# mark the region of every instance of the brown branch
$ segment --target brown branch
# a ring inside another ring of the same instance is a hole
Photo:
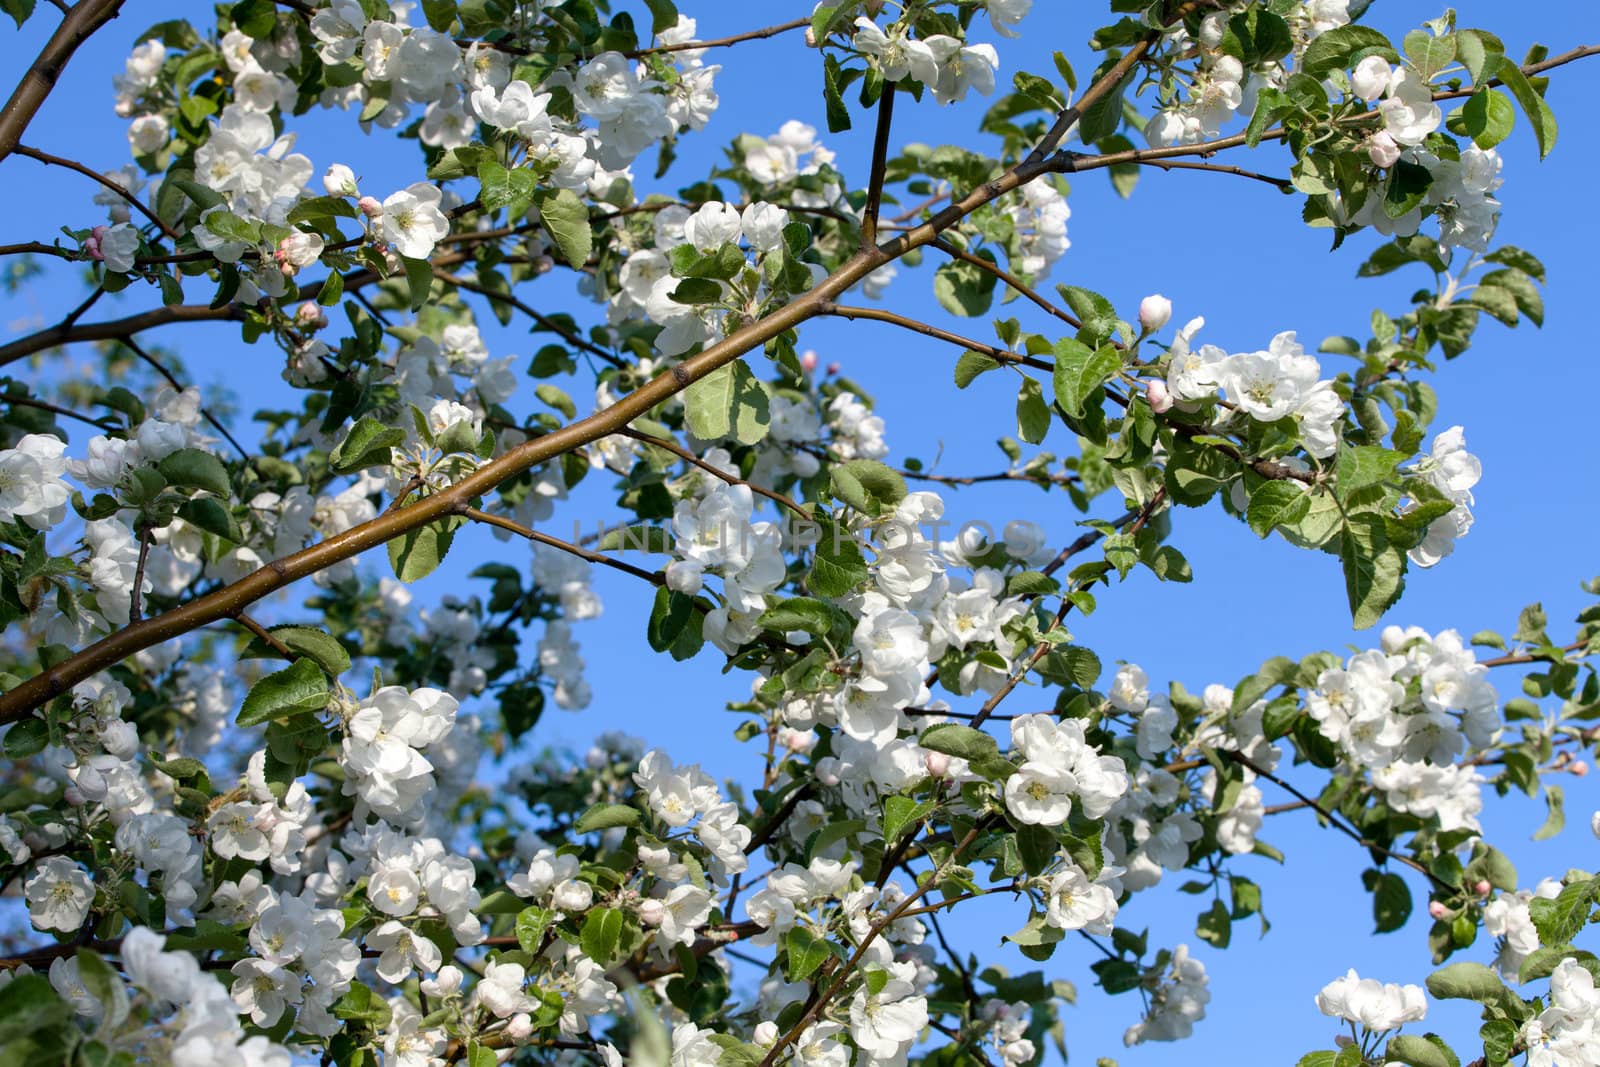
[[[458,507],[455,511],[471,520],[502,529],[537,543],[546,545],[574,555],[591,563],[607,566],[641,579],[657,586],[663,585],[665,581],[664,575],[644,569],[529,528],[511,519],[485,512],[478,508],[466,505]]]
[[[39,109],[54,87],[62,71],[76,50],[100,28],[119,14],[124,0],[79,0],[71,8],[22,78],[8,101],[0,111],[0,161],[17,150],[23,134]]]
[[[233,304],[215,308],[203,305],[171,305],[153,309],[120,319],[80,325],[65,323],[34,333],[0,347],[0,366],[6,365],[39,351],[70,343],[105,340],[125,340],[133,334],[165,325],[182,322],[240,320],[244,312]]]
[[[1291,179],[1278,178],[1234,166],[1200,162],[1147,159],[1136,161],[1141,165],[1154,167],[1169,172],[1175,169],[1194,170],[1235,175],[1271,185],[1281,190],[1289,191],[1294,188]]]
[[[1529,664],[1539,662],[1557,662],[1555,655],[1551,653],[1527,652],[1529,653],[1513,653],[1478,661],[1480,666],[1494,667]],[[1587,639],[1575,641],[1559,650],[1563,653],[1573,652],[1587,649],[1590,643]]]
[[[247,613],[242,610],[231,616],[236,622],[278,654],[292,661],[298,658],[299,654],[293,651],[266,628]]]
[[[109,417],[102,417],[97,419],[65,407],[31,397],[0,394],[0,402],[15,406],[24,406],[49,412],[61,417],[70,418],[102,430],[112,430],[118,428],[116,421]]]
[[[1037,358],[1012,352],[947,331],[923,322],[882,309],[841,305],[829,301],[821,307],[820,313],[851,320],[862,319],[889,323],[978,353],[999,362],[1017,364],[1048,372],[1053,371],[1053,364]]]
[[[819,1016],[858,966],[870,946],[882,932],[905,915],[915,903],[928,893],[940,880],[937,871],[931,873],[917,888],[900,901],[896,907],[874,922],[844,965],[838,968],[826,989],[820,992],[798,1021],[773,1044],[760,1063],[760,1067],[770,1067],[788,1047],[792,1045]],[[978,835],[980,829],[975,825],[955,847],[946,864],[955,862]]]
[[[1600,55],[1600,45],[1591,45],[1578,47],[1540,62],[1526,65],[1520,68],[1525,75],[1535,76],[1556,68],[1591,56]],[[1433,97],[1434,101],[1454,99],[1473,95],[1479,90],[1472,88],[1435,93]],[[1487,82],[1485,87],[1502,87],[1505,83],[1497,77]]]
[[[626,427],[617,434],[667,451],[684,461],[730,485],[745,486],[753,493],[763,497],[805,519],[809,520],[813,517],[807,510],[788,497],[722,471],[673,441]]]
[[[812,790],[814,782],[808,780],[792,791],[778,810],[752,834],[751,840],[744,849],[746,855],[752,854],[773,838],[793,814],[799,804]]]
[[[982,706],[979,711],[972,719],[970,725],[975,728],[981,726],[1001,703],[1022,681],[1055,645],[1045,637],[1041,637],[1026,661],[1008,676],[1005,682]],[[1136,533],[1162,505],[1166,496],[1164,487],[1155,492],[1144,506],[1137,511],[1128,527],[1128,534]],[[1060,627],[1073,605],[1072,599],[1064,593],[1046,635]]]
[[[433,273],[436,278],[465,290],[481,295],[490,300],[511,307],[527,316],[541,328],[559,336],[569,344],[599,358],[614,367],[624,368],[629,365],[618,356],[584,339],[510,294],[496,291],[452,273],[440,267],[433,267]]]
[[[1393,851],[1367,838],[1336,814],[1285,780],[1257,765],[1241,753],[1223,748],[1218,754],[1252,771],[1259,777],[1272,782],[1292,795],[1305,806],[1312,808],[1332,827],[1374,853],[1407,866],[1423,875],[1438,887],[1454,893],[1460,893],[1460,887],[1441,878],[1425,865],[1411,857]]]
[[[90,178],[118,195],[155,225],[170,239],[175,241],[180,237],[179,233],[125,187],[101,173],[81,163],[20,144],[13,146],[16,154],[26,156],[47,165],[61,166],[74,171]]]
[[[664,54],[692,50],[729,46],[747,41],[770,38],[789,31],[809,26],[812,19],[808,16],[779,24],[711,40],[686,42],[680,44],[656,46],[623,53],[624,57],[632,59],[654,54]]]
[[[72,250],[55,245],[49,245],[36,241],[31,241],[11,244],[0,245],[0,256],[37,254],[50,255],[71,261],[79,259],[80,255]]]
[[[129,623],[138,623],[142,617],[143,583],[151,540],[151,528],[142,522],[139,526],[139,549],[131,594],[129,613]]]
[[[618,431],[683,389],[832,306],[835,299],[882,265],[928,243],[972,212],[1057,167],[1042,161],[1026,161],[974,189],[935,216],[874,249],[858,252],[810,291],[669,369],[600,412],[518,445],[445,490],[265,565],[256,571],[153,618],[130,625],[78,651],[0,694],[0,724],[19,721],[45,702],[93,674],[158,643],[225,618],[285,586],[402,535],[460,512],[460,507],[528,469]],[[1102,78],[1085,94],[1104,93],[1111,86]]]
[[[860,248],[865,249],[876,246],[879,221],[886,174],[894,101],[897,91],[894,83],[884,85],[880,99],[875,132],[869,182],[861,225]]]
[[[1082,329],[1082,323],[1077,318],[1048,301],[1020,279],[997,264],[957,246],[943,237],[931,241],[932,246],[952,257],[975,266],[996,278],[1044,310],[1075,329]]]

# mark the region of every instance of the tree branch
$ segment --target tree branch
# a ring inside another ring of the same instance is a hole
[[[640,58],[647,55],[729,46],[747,41],[770,38],[789,31],[809,26],[812,19],[808,16],[779,24],[711,40],[686,42],[679,44],[655,46],[623,53],[625,58]]]
[[[96,31],[119,14],[124,0],[79,0],[69,10],[33,63],[27,70],[8,101],[0,111],[0,161],[17,150],[23,134],[56,83],[62,71],[76,50]]]
[[[9,364],[34,353],[64,344],[86,341],[125,340],[134,334],[161,326],[180,322],[240,320],[243,316],[243,310],[232,304],[217,308],[201,305],[173,305],[156,308],[120,319],[80,325],[65,323],[34,333],[0,347],[0,367]]]
[[[945,238],[940,237],[931,242],[934,247],[955,259],[968,263],[993,276],[1039,307],[1075,329],[1082,329],[1082,323],[1077,318],[1048,301],[1020,279],[997,264],[957,246]]]
[[[885,310],[873,308],[839,305],[829,301],[820,309],[821,313],[850,320],[861,319],[888,323],[974,351],[999,362],[1016,364],[1047,372],[1053,372],[1053,365],[1037,358],[1012,352],[950,332],[920,321]]]
[[[896,90],[894,83],[885,84],[880,98],[874,140],[870,177],[861,225],[861,248],[865,249],[876,246],[880,212],[885,181],[894,101]]]
[[[175,241],[180,237],[179,233],[125,187],[101,173],[81,163],[20,144],[14,146],[15,154],[26,156],[45,164],[65,167],[90,178],[118,195],[155,225],[170,239]]]

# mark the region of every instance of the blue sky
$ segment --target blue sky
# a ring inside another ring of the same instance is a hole
[[[1441,405],[1435,431],[1460,423],[1484,467],[1473,531],[1437,569],[1412,573],[1404,600],[1385,620],[1432,629],[1510,629],[1525,602],[1543,600],[1559,637],[1584,600],[1577,583],[1600,570],[1592,545],[1597,479],[1585,373],[1570,363],[1592,349],[1592,179],[1600,122],[1591,106],[1600,61],[1555,72],[1550,98],[1563,129],[1554,155],[1541,165],[1523,123],[1506,145],[1500,240],[1534,250],[1549,267],[1544,330],[1483,325],[1474,348],[1433,377]],[[1071,193],[1070,250],[1050,278],[1099,290],[1129,316],[1147,292],[1171,297],[1177,322],[1205,315],[1203,338],[1230,350],[1261,348],[1275,332],[1296,329],[1310,348],[1326,334],[1363,334],[1372,308],[1399,309],[1422,277],[1354,278],[1374,239],[1361,235],[1330,255],[1327,234],[1300,225],[1298,201],[1259,184],[1214,174],[1145,172],[1130,201],[1115,197],[1104,174],[1080,175]],[[1152,945],[1188,941],[1213,974],[1213,1003],[1189,1042],[1122,1051],[1121,1034],[1139,1012],[1134,997],[1104,998],[1091,986],[1090,950],[1068,943],[1048,968],[1080,983],[1081,1006],[1066,1013],[1068,1048],[1078,1061],[1105,1054],[1139,1067],[1236,1058],[1246,1041],[1252,1061],[1287,1062],[1330,1041],[1335,1028],[1311,1006],[1314,992],[1348,967],[1388,981],[1420,981],[1429,969],[1423,919],[1394,934],[1371,938],[1370,899],[1360,886],[1361,851],[1301,812],[1272,818],[1262,836],[1289,854],[1287,867],[1252,858],[1236,869],[1261,883],[1272,932],[1260,941],[1241,923],[1231,949],[1216,953],[1192,936],[1201,901],[1162,890],[1140,897],[1123,915],[1124,925],[1152,927]],[[1173,542],[1188,555],[1197,578],[1190,586],[1162,585],[1144,574],[1099,594],[1100,611],[1076,624],[1077,636],[1108,660],[1137,660],[1158,681],[1233,682],[1270,656],[1374,644],[1376,632],[1351,632],[1337,561],[1275,541],[1263,542],[1215,508],[1175,515]],[[548,712],[533,743],[584,747],[600,730],[623,729],[723,776],[747,777],[758,757],[731,737],[739,719],[721,708],[747,691],[709,651],[688,665],[651,654],[641,641],[648,591],[623,577],[597,575],[607,614],[578,628],[596,700],[583,714]],[[1005,466],[994,439],[1012,432],[1013,390],[985,377],[964,393],[950,383],[956,350],[877,323],[807,325],[801,340],[876,395],[895,459],[941,455],[941,473],[978,474]],[[709,131],[685,141],[664,189],[696,180],[737,132],[770,133],[791,117],[823,127],[817,59],[792,35],[720,52],[722,106]],[[111,113],[111,80],[139,29],[181,11],[203,17],[207,4],[134,2],[79,53],[25,141],[108,170],[127,162],[123,121]],[[1568,779],[1569,831],[1551,842],[1529,842],[1543,805],[1491,797],[1485,827],[1532,881],[1572,866],[1600,867],[1600,846],[1585,829],[1600,788]],[[98,222],[88,181],[16,157],[6,163],[0,242],[50,238],[58,226]],[[156,335],[181,353],[195,381],[229,389],[246,415],[261,396],[284,396],[273,352],[244,348],[231,328],[194,325]],[[302,121],[299,147],[317,166],[348,162],[380,196],[416,178],[414,146],[358,136],[344,116],[313,115]],[[1084,75],[1094,66],[1085,42],[1104,6],[1038,0],[1020,42],[999,41],[1003,80],[1020,68],[1051,76],[1050,51],[1060,47]],[[1456,5],[1461,24],[1495,30],[1518,57],[1536,37],[1557,51],[1588,42],[1588,4],[1544,3],[1513,19],[1502,4],[1467,0]],[[1043,521],[1063,543],[1076,516],[1064,498],[1018,484],[948,493],[952,517]],[[53,321],[80,296],[69,271],[58,268],[0,309],[0,340]],[[895,142],[974,144],[982,102],[945,109],[899,106]],[[997,941],[1026,917],[994,903],[945,928],[961,946],[1017,969],[1032,966]],[[904,272],[890,289],[890,306],[983,339],[992,333],[986,320],[950,321],[931,300],[927,270]],[[702,4],[701,36],[713,37],[792,17],[801,5]],[[422,604],[455,587],[482,550],[526,558],[486,538],[462,542],[445,570],[417,591]],[[45,4],[26,29],[0,38],[4,68],[16,72],[36,51],[57,15]],[[1398,35],[1441,9],[1408,0],[1379,0],[1366,20]],[[856,186],[864,184],[870,130],[822,136]],[[1468,1051],[1476,1031],[1474,1012],[1433,1004],[1428,1021]],[[530,355],[546,341],[484,317],[493,355]],[[587,323],[593,315],[557,273],[536,284],[541,309],[569,308]],[[155,304],[153,292],[132,291],[101,302],[91,317],[115,317]],[[1246,157],[1253,168],[1283,174],[1287,151],[1272,145]],[[1019,302],[1006,311],[1047,332],[1049,320]],[[595,516],[597,475],[571,505]],[[1062,455],[1072,444],[1059,425],[1043,446]],[[635,167],[648,191],[649,158]],[[1516,680],[1496,676],[1509,697]]]

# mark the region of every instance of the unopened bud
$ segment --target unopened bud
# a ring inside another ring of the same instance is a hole
[[[381,202],[371,195],[360,197],[357,206],[364,216],[370,219],[377,219],[383,215],[383,207]]]
[[[1140,324],[1145,333],[1153,333],[1163,328],[1170,319],[1172,312],[1171,300],[1159,294],[1154,294],[1144,298],[1140,305],[1139,314]]]
[[[667,911],[664,901],[654,898],[648,898],[640,902],[637,910],[638,918],[642,925],[652,927],[659,926],[666,917]]]
[[[1400,146],[1385,129],[1374,134],[1367,143],[1368,156],[1376,166],[1383,168],[1392,167],[1399,159],[1401,151]]]
[[[839,362],[836,361],[828,363],[825,369],[825,374],[830,375],[836,375],[841,371],[841,366]]]
[[[519,1042],[527,1040],[531,1035],[533,1029],[530,1016],[526,1013],[518,1013],[513,1015],[507,1022],[505,1032],[511,1040]]]
[[[1166,382],[1160,379],[1151,379],[1146,386],[1146,397],[1153,412],[1158,413],[1163,413],[1171,409],[1173,401]]]
[[[1492,887],[1490,883],[1486,880],[1479,880],[1474,887],[1476,894],[1481,897],[1487,897],[1491,891]]]
[[[108,228],[103,225],[97,225],[92,230],[90,236],[84,241],[84,249],[95,261],[102,261],[104,257],[101,247],[103,236]]]
[[[322,307],[315,302],[307,301],[297,308],[295,316],[296,322],[302,329],[315,330],[327,326],[328,320]]]
[[[1569,769],[1570,773],[1577,777],[1583,777],[1587,775],[1589,771],[1589,765],[1584,761],[1580,760],[1573,763]]]
[[[814,372],[820,359],[814,350],[808,350],[800,356],[800,363],[803,369],[808,373]]]
[[[338,197],[355,196],[358,192],[356,180],[352,170],[348,166],[341,164],[333,164],[328,168],[323,177],[323,184],[328,195]]]
[[[1444,904],[1440,901],[1435,900],[1430,903],[1428,909],[1429,915],[1436,920],[1441,920],[1448,914],[1448,910]]]
[[[553,258],[548,255],[540,255],[532,260],[532,265],[536,273],[541,274],[549,273],[555,266]]]
[[[814,30],[811,26],[807,26],[805,33],[805,40],[807,47],[814,48],[817,46],[817,39]]]
[[[932,751],[925,753],[924,762],[928,774],[935,778],[942,779],[948,774],[950,762],[949,756],[943,753]]]

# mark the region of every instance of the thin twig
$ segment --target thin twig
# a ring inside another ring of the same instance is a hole
[[[158,373],[175,389],[181,393],[185,388],[180,381],[162,363],[136,343],[129,337],[120,337],[120,343]],[[248,461],[250,457],[249,453],[217,418],[202,405],[198,411],[213,428],[217,430],[239,453],[242,458]]]
[[[941,236],[930,243],[951,257],[972,265],[990,274],[1039,307],[1075,329],[1082,329],[1082,323],[1076,317],[1054,305],[1017,277],[997,264],[959,247]]]
[[[647,55],[673,53],[683,51],[730,46],[747,41],[768,38],[793,30],[809,26],[811,20],[809,16],[779,24],[711,40],[693,41],[670,45],[660,45],[623,53],[625,58],[640,58]]]
[[[618,356],[590,342],[508,293],[500,292],[436,267],[433,271],[434,276],[447,283],[483,296],[492,301],[511,307],[532,319],[540,328],[558,335],[569,344],[599,358],[614,367],[625,368],[630,364]]]
[[[178,239],[180,234],[126,188],[117,182],[81,163],[18,143],[14,149],[16,154],[26,156],[47,165],[61,166],[74,171],[90,178],[118,195],[160,229],[165,236],[174,241]]]
[[[674,441],[625,427],[616,434],[668,451],[682,460],[730,485],[746,487],[753,493],[767,499],[804,519],[810,520],[812,516],[806,509],[788,497],[728,473],[705,461]]]
[[[130,622],[137,623],[142,617],[142,604],[144,577],[151,540],[151,530],[148,524],[139,523],[139,549],[131,594],[129,613]]]

